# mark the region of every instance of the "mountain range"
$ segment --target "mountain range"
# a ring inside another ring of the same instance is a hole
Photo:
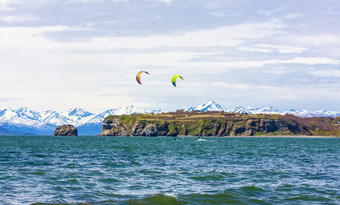
[[[239,106],[231,108],[228,108],[224,107],[213,101],[209,101],[209,102],[199,105],[194,107],[194,106],[190,107],[187,111],[222,111],[232,113],[254,114],[279,114],[283,115],[286,114],[290,114],[301,117],[335,117],[340,116],[340,113],[333,111],[322,110],[316,111],[300,110],[296,110],[292,109],[285,111],[281,111],[271,106],[269,106],[258,108],[247,107]]]
[[[79,135],[96,135],[100,133],[103,120],[110,115],[127,115],[139,113],[161,113],[163,110],[154,110],[150,111],[130,105],[130,106],[116,108],[107,110],[101,113],[93,113],[80,108],[74,108],[64,112],[58,112],[50,110],[40,112],[24,107],[15,109],[9,108],[0,109],[0,135],[16,134],[20,135],[24,134],[31,135],[35,134],[40,135],[52,135],[56,127],[65,124],[71,124],[77,127]],[[340,116],[340,113],[323,110],[313,112],[306,110],[296,110],[280,111],[272,107],[253,108],[240,106],[229,109],[213,101],[208,102],[197,106],[193,106],[184,110],[189,112],[196,111],[221,111],[233,113],[265,114],[292,114],[301,117],[313,117],[317,116],[330,117],[335,117]]]

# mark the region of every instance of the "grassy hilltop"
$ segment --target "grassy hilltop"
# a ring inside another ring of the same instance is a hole
[[[309,135],[332,136],[340,136],[340,118],[324,117],[302,118],[291,115],[245,114],[214,112],[188,112],[179,111],[159,114],[140,114],[116,116],[110,116],[105,119],[103,123],[102,133],[99,135],[106,136],[194,136],[245,136],[278,135]]]

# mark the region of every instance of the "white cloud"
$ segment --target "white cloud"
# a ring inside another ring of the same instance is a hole
[[[4,21],[8,23],[24,22],[33,21],[39,20],[39,18],[35,16],[29,15],[18,15],[14,16],[4,16],[0,17],[0,20]]]
[[[68,3],[74,3],[78,2],[87,3],[98,3],[113,2],[126,2],[130,0],[69,0]]]
[[[210,14],[212,15],[219,18],[223,17],[230,16],[232,15],[230,11],[222,10],[217,10],[219,11],[215,11]]]
[[[299,13],[289,13],[285,15],[285,18],[288,19],[294,19],[303,17],[306,15]]]
[[[10,11],[8,10],[13,10],[13,9],[12,5],[15,4],[20,3],[20,0],[0,0],[0,10],[5,10]]]
[[[6,48],[10,48],[14,49],[15,48],[20,49],[30,47],[35,50],[38,48],[51,48],[51,46],[60,46],[64,44],[55,42],[44,37],[44,34],[51,32],[72,31],[87,30],[85,29],[74,28],[63,26],[43,26],[41,27],[0,27],[0,31],[1,35],[0,42],[1,46],[0,50]]]
[[[281,8],[274,8],[276,9],[263,10],[259,10],[257,13],[257,14],[266,16],[270,17],[273,16],[281,10],[283,9]]]
[[[262,89],[271,90],[275,89],[276,90],[280,89],[280,88],[273,86],[260,85],[244,84],[227,83],[223,82],[216,82],[211,85],[218,87],[222,87],[230,89],[230,88],[242,90],[250,90],[248,89],[255,90]]]
[[[275,62],[275,59],[274,62],[277,63],[285,63],[302,64],[310,65],[323,64],[327,64],[338,65],[340,61],[339,60],[326,57],[296,57],[296,58],[288,60],[283,61],[279,61],[281,60]]]
[[[203,71],[207,68],[209,68],[209,72],[213,72],[218,73],[227,71],[228,69],[245,68],[258,68],[263,67],[266,65],[276,64],[281,65],[295,64],[314,65],[322,64],[327,65],[336,65],[340,64],[340,61],[335,59],[329,58],[323,57],[325,58],[300,57],[297,57],[295,58],[287,59],[283,60],[279,59],[261,60],[257,60],[249,61],[245,60],[235,61],[222,61],[220,62],[212,60],[213,61],[195,62],[189,62],[191,63],[186,62],[181,65],[181,66],[185,66],[185,64],[189,64],[193,67],[194,67],[199,70],[198,71],[196,72],[200,72],[199,69]]]
[[[8,102],[21,100],[21,98],[0,98],[0,102]]]
[[[203,47],[222,46],[231,47],[238,46],[246,40],[261,38],[264,38],[279,33],[283,25],[275,22],[267,22],[265,23],[243,24],[232,26],[227,26],[210,29],[200,30],[170,35],[157,35],[146,37],[127,37],[105,38],[98,37],[93,39],[93,41],[99,43],[107,45],[111,45],[115,48],[146,48],[169,47]]]
[[[151,1],[156,1],[164,3],[169,4],[173,1],[171,0],[148,0]]]
[[[240,46],[242,47],[237,47],[238,50],[245,51],[259,52],[268,53],[272,52],[272,49],[264,48],[249,47],[247,46]]]
[[[277,52],[282,54],[295,53],[300,54],[309,49],[305,48],[293,46],[281,45],[258,44],[255,44],[257,45],[249,46],[243,46],[236,48],[239,50],[246,51],[261,52],[266,53]]]
[[[296,53],[300,54],[304,51],[308,49],[306,48],[298,47],[294,46],[282,45],[276,45],[262,44],[258,44],[254,46],[257,46],[255,47],[264,48],[268,48],[277,50],[278,53]]]
[[[100,50],[126,48],[135,49],[167,47],[205,47],[222,46],[231,47],[238,46],[246,40],[252,39],[263,38],[279,33],[283,25],[272,22],[265,22],[267,23],[244,24],[232,26],[227,26],[210,29],[201,30],[169,35],[156,35],[145,37],[94,37],[88,41],[82,41],[75,43],[71,43],[73,46],[76,45],[73,50],[77,48],[87,47],[94,51],[97,49]],[[43,46],[48,47],[52,44],[66,45],[62,43],[53,43],[43,35],[47,33],[75,30],[87,30],[89,29],[73,28],[62,26],[52,26],[48,27],[6,27],[0,28],[2,36],[0,40],[3,46],[12,46],[17,45],[21,47],[28,44],[34,47],[40,42],[39,46]]]
[[[291,42],[293,42],[301,45],[319,47],[327,47],[331,46],[331,47],[340,45],[340,34],[331,33],[325,34],[305,35],[294,36],[290,36],[283,38]]]
[[[325,69],[323,70],[316,70],[310,71],[310,73],[316,76],[323,77],[340,77],[340,70],[338,69]]]

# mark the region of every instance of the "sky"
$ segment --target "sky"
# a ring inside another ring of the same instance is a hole
[[[340,0],[287,0],[283,1],[261,0],[72,0],[0,0],[0,108],[25,106],[38,110],[50,109],[60,111],[75,107],[79,107],[95,112],[130,104],[147,109],[177,110],[213,100],[226,107],[243,106],[259,107],[272,106],[281,110],[293,109],[326,110],[340,111]],[[150,75],[143,74],[141,80],[143,84],[139,85],[136,81],[136,73],[145,69]],[[183,76],[184,80],[179,79],[175,88],[171,83],[171,77],[176,74]]]

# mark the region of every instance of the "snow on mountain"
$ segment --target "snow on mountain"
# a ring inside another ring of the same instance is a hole
[[[84,110],[85,109],[77,108],[72,108],[74,109],[70,109],[62,114],[70,119],[75,120],[81,120],[81,119],[89,117],[94,116],[94,113],[89,112]]]
[[[207,102],[207,103],[196,106],[192,106],[186,110],[190,112],[193,111],[223,111],[231,113],[253,114],[283,114],[281,115],[288,114],[292,114],[301,117],[314,117],[318,116],[323,117],[335,117],[340,116],[340,113],[336,113],[338,112],[324,110],[316,111],[301,110],[301,111],[291,109],[287,111],[282,112],[275,108],[271,106],[264,107],[260,108],[256,108],[239,106],[233,108],[227,109],[217,103],[213,101],[212,101]]]
[[[295,110],[288,110],[290,111],[285,111],[281,114],[292,114],[296,116],[307,118],[308,117],[335,117],[340,116],[340,113],[336,113],[338,112],[324,110],[316,111],[312,112],[314,111],[303,110],[299,111]]]
[[[55,111],[49,110],[47,111],[43,111],[41,114],[41,122],[50,124],[57,125],[72,124],[73,121],[65,116],[58,113]]]
[[[31,110],[30,110],[26,107],[22,107],[16,109],[6,108],[0,111],[0,124],[6,123],[13,124],[21,124],[38,127],[43,125],[45,124],[40,121],[41,116],[39,112]]]
[[[147,112],[143,109],[136,107],[132,105],[124,107],[121,107],[114,109],[107,110],[94,116],[85,123],[102,123],[104,119],[108,116],[113,115],[127,115],[139,113],[145,113]]]
[[[87,121],[86,123],[102,123],[104,119],[108,116],[113,115],[115,115],[115,112],[119,109],[110,109],[96,115]]]
[[[314,116],[313,113],[307,110],[301,110],[303,111],[298,111],[294,113],[291,114],[301,117],[308,118],[309,117],[313,117]]]
[[[32,110],[26,107],[23,107],[15,109],[7,108],[0,110],[0,124],[14,124],[31,126],[36,127],[40,127],[48,124],[57,126],[65,124],[72,124],[77,126],[89,123],[102,123],[106,116],[113,115],[133,114],[138,113],[145,113],[147,112],[143,109],[131,105],[129,106],[123,107],[107,110],[101,113],[97,114],[92,113],[80,108],[74,108],[67,111],[61,113],[51,110],[44,111],[40,112]]]
[[[76,126],[87,123],[87,122],[95,116],[95,114],[87,111],[83,109],[79,108],[73,108],[67,111],[62,113],[62,115],[69,119],[69,124],[72,124]]]
[[[101,128],[101,124],[105,118],[110,115],[128,115],[138,113],[161,113],[162,109],[149,111],[131,105],[129,106],[121,107],[107,110],[101,113],[97,114],[92,113],[80,108],[74,108],[64,112],[58,112],[51,110],[40,112],[32,110],[26,107],[14,108],[16,109],[8,108],[0,109],[0,126],[12,133],[26,133],[49,134],[53,133],[55,127],[65,124],[73,124],[79,128],[80,133],[85,134],[99,134]],[[313,117],[317,116],[330,117],[335,117],[340,116],[340,113],[324,110],[316,111],[300,110],[290,110],[281,112],[274,108],[269,106],[267,107],[257,108],[238,106],[233,108],[227,109],[214,101],[209,101],[209,102],[196,106],[192,106],[186,111],[223,111],[233,113],[264,114],[291,114],[302,117]]]
[[[247,107],[239,106],[229,109],[227,109],[214,101],[209,101],[209,102],[196,106],[194,106],[190,107],[187,111],[191,112],[192,111],[222,111],[233,113],[252,114],[278,114],[279,112],[280,111],[270,106],[269,107],[257,108]]]
[[[15,111],[18,117],[25,119],[32,120],[39,120],[41,116],[39,112],[28,109],[30,108],[24,107],[20,107],[22,108],[19,108]]]
[[[194,106],[190,107],[187,111],[189,112],[194,111],[221,111],[225,109],[220,105],[213,101],[209,101],[209,102],[196,106]]]
[[[247,114],[252,112],[249,110],[249,109],[242,106],[239,106],[235,107],[231,109],[225,110],[227,112],[232,113],[236,113]]]
[[[132,105],[124,107],[122,107],[118,108],[115,112],[116,115],[123,115],[123,114],[127,115],[139,113],[146,113],[146,110],[136,107]]]
[[[251,114],[278,114],[280,113],[279,110],[274,108],[270,106],[259,108],[246,107],[240,106],[238,106],[231,109],[226,110],[226,112],[234,113]]]
[[[314,112],[314,116],[320,116],[324,117],[329,116],[340,116],[340,113],[339,113],[333,111],[322,110]]]
[[[52,134],[55,128],[60,125],[67,124],[72,124],[75,126],[79,127],[79,133],[85,134],[89,133],[94,134],[100,134],[101,124],[105,118],[110,115],[117,115],[141,113],[145,113],[147,112],[143,109],[131,105],[129,106],[123,107],[107,110],[101,113],[97,114],[92,113],[80,108],[74,108],[67,111],[61,113],[51,110],[44,111],[40,112],[32,110],[26,107],[23,107],[15,109],[8,108],[0,109],[0,124],[7,128],[13,133],[27,133],[48,134]]]
[[[280,112],[279,110],[274,108],[271,106],[266,106],[268,107],[258,108],[252,109],[251,112],[253,114],[279,114]]]
[[[281,114],[291,114],[297,116],[306,118],[309,117],[313,117],[313,116],[312,112],[311,112],[307,110],[302,110],[298,111],[298,110],[291,109],[287,111],[285,111]]]

